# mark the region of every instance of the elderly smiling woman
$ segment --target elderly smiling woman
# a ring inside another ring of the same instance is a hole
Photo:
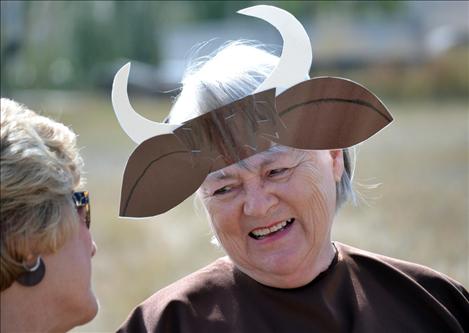
[[[250,157],[243,161],[243,165],[236,164],[209,175],[200,188],[199,193],[209,214],[212,226],[219,241],[237,267],[257,281],[268,286],[283,288],[293,288],[305,285],[329,266],[335,254],[335,249],[330,240],[331,227],[336,206],[335,184],[340,181],[343,173],[343,155],[341,150],[327,151],[308,151],[279,146],[273,148]]]
[[[351,187],[352,165],[348,148],[366,139],[393,120],[380,100],[361,86],[348,80],[336,78],[306,79],[312,57],[308,38],[302,27],[290,14],[274,7],[256,6],[240,12],[262,18],[277,26],[285,40],[281,59],[257,47],[240,43],[231,43],[210,59],[191,68],[184,78],[182,90],[165,124],[153,124],[134,116],[125,91],[128,64],[116,76],[113,91],[114,108],[123,128],[139,145],[129,159],[124,176],[121,203],[121,215],[135,217],[159,214],[173,207],[196,190],[208,214],[213,231],[227,256],[159,291],[136,308],[118,332],[444,332],[469,331],[469,312],[468,293],[460,284],[450,278],[423,266],[363,251],[331,240],[331,229],[336,211],[353,193]]]
[[[98,311],[98,304],[91,287],[91,259],[97,251],[89,230],[90,222],[88,192],[75,192],[82,182],[81,174],[83,163],[76,146],[76,135],[64,125],[42,116],[11,100],[1,98],[1,205],[0,214],[1,240],[0,244],[1,292],[1,332],[64,332],[93,319]]]

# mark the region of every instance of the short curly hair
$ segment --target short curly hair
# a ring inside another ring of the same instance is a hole
[[[79,219],[71,198],[73,190],[81,185],[82,179],[81,175],[83,162],[76,147],[76,134],[66,126],[34,112],[12,100],[1,98],[1,154],[0,161],[1,173],[0,244],[1,292],[9,287],[24,270],[22,263],[29,254],[42,255],[55,252],[61,247],[72,233],[76,232]]]

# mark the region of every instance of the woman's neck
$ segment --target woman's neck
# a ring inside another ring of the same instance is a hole
[[[58,321],[49,314],[53,312],[42,301],[44,298],[40,295],[40,291],[36,291],[31,289],[20,286],[15,283],[11,286],[0,293],[1,309],[1,333],[18,332],[64,332],[68,329],[57,325]]]

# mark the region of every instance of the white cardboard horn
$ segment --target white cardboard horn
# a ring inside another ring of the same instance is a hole
[[[115,75],[112,88],[112,105],[117,118],[122,128],[131,139],[138,144],[153,136],[171,133],[179,125],[160,123],[149,120],[136,113],[132,107],[129,100],[127,90],[129,71],[130,73],[130,61],[120,69]]]
[[[310,40],[304,28],[301,24],[293,15],[286,11],[276,7],[265,5],[260,5],[241,9],[238,13],[262,19],[274,26],[281,34],[283,41],[283,47],[281,57],[277,66],[269,77],[256,89],[254,93],[259,92],[273,88],[277,88],[276,93],[278,95],[283,91],[303,81],[309,79],[309,72],[312,61],[312,52]]]
[[[256,89],[254,93],[259,92],[273,88],[276,88],[277,95],[283,91],[309,78],[309,71],[312,60],[312,52],[309,37],[301,24],[293,15],[286,11],[273,6],[259,5],[239,10],[238,13],[259,18],[264,20],[273,25],[281,34],[283,41],[283,48],[281,57],[277,66],[269,77]],[[130,63],[126,63],[116,74],[114,78],[112,90],[112,103],[117,118],[122,128],[131,139],[138,144],[153,136],[171,133],[180,125],[153,122],[139,115],[132,107],[129,100],[127,91],[128,79],[130,68]]]

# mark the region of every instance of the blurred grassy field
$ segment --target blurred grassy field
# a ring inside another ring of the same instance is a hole
[[[469,105],[467,101],[411,102],[386,101],[396,121],[359,148],[355,185],[363,199],[357,208],[347,206],[338,214],[334,228],[334,239],[361,248],[426,265],[443,272],[469,286],[468,258],[469,220],[468,216],[469,168]],[[92,231],[99,250],[93,261],[94,269],[93,282],[102,307],[94,322],[73,330],[77,332],[113,332],[134,306],[160,288],[223,255],[221,251],[210,244],[210,230],[203,216],[194,212],[192,198],[164,215],[144,221],[134,221],[117,218],[121,179],[126,161],[135,146],[120,128],[112,110],[109,96],[35,92],[18,94],[11,96],[33,108],[69,125],[79,134],[79,144],[86,162],[88,185],[92,199]],[[162,120],[169,108],[169,102],[146,98],[134,98],[133,105],[139,112],[156,120]],[[375,189],[367,188],[378,183],[383,184]]]

